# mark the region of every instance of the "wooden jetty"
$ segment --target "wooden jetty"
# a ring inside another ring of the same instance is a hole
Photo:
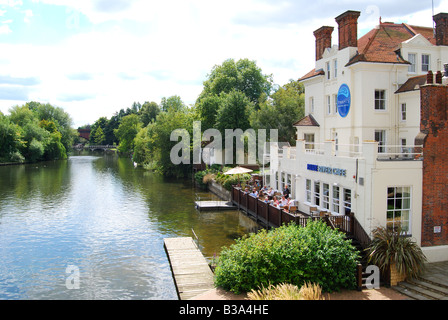
[[[168,257],[175,282],[177,292],[180,300],[188,300],[207,291],[214,289],[214,276],[206,260],[191,237],[184,237],[180,238],[164,238],[164,246]]]
[[[229,210],[236,210],[238,209],[232,202],[228,201],[196,201],[195,204],[196,209],[200,211],[210,211]]]

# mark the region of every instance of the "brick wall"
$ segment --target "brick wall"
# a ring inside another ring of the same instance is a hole
[[[314,32],[314,35],[316,39],[316,61],[322,59],[323,54],[326,48],[331,48],[332,42],[332,33],[334,29],[333,27],[323,26]]]
[[[357,30],[358,26],[358,19],[360,15],[360,11],[348,11],[335,18],[338,24],[339,40],[339,51],[347,47],[357,47],[358,39],[358,34]]]
[[[422,186],[423,190],[422,213],[422,247],[442,245],[448,245],[448,129],[447,116],[448,108],[447,104],[448,100],[448,87],[440,84],[430,84],[421,87],[421,132],[424,136],[423,161],[423,182]]]

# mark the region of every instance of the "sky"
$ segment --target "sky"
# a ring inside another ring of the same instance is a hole
[[[11,107],[33,100],[63,108],[73,119],[75,128],[87,124],[92,124],[100,117],[110,118],[115,112],[132,106],[133,102],[153,101],[160,103],[163,97],[178,96],[188,105],[194,104],[203,87],[203,83],[214,66],[222,64],[227,59],[249,59],[255,61],[264,74],[272,75],[275,83],[280,86],[299,78],[314,68],[315,42],[313,31],[325,25],[334,26],[333,43],[337,44],[337,25],[334,18],[348,10],[362,11],[358,27],[359,37],[374,28],[381,17],[383,21],[432,27],[432,2],[434,2],[434,13],[448,12],[448,0],[390,0],[364,1],[344,0],[340,1],[318,0],[229,0],[225,1],[199,0],[0,0],[0,110],[6,115]]]

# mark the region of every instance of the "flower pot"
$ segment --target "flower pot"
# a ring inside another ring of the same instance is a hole
[[[404,281],[406,278],[406,274],[402,273],[399,273],[397,269],[395,264],[392,264],[390,267],[389,276],[390,284],[391,286],[395,286],[400,282]]]

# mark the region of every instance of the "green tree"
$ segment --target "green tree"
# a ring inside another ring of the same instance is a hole
[[[217,111],[216,120],[216,128],[222,132],[226,129],[242,129],[243,131],[249,128],[250,125],[249,120],[249,116],[254,107],[253,103],[249,99],[245,94],[239,91],[233,90],[228,93],[223,93],[221,96],[222,101]]]
[[[13,157],[24,160],[23,156],[21,155],[19,150],[22,149],[25,143],[19,126],[15,124],[10,121],[9,117],[0,114],[0,162],[13,161]]]
[[[131,152],[134,147],[134,139],[141,128],[141,123],[139,117],[135,114],[131,114],[124,117],[121,122],[118,128],[114,130],[114,133],[119,140],[119,144],[118,149],[121,152]]]
[[[255,61],[251,61],[248,59],[241,59],[235,62],[233,59],[228,59],[221,65],[215,65],[208,77],[204,82],[204,88],[199,98],[199,101],[204,98],[211,95],[215,95],[219,96],[222,93],[229,93],[234,90],[240,91],[245,94],[248,99],[258,107],[258,102],[263,93],[268,96],[269,96],[273,84],[272,75],[264,75],[261,69],[257,66]]]
[[[276,92],[271,95],[271,99],[265,99],[260,105],[259,110],[253,110],[250,116],[250,123],[252,127],[257,130],[260,129],[278,129],[278,140],[284,142],[288,142],[292,145],[295,145],[296,137],[296,130],[292,125],[304,116],[304,87],[296,81],[291,80],[289,83],[279,88]]]
[[[184,103],[180,97],[176,95],[166,98],[162,98],[161,105],[161,110],[164,111],[172,111],[176,112],[183,111],[186,107]]]
[[[150,122],[155,121],[157,116],[160,112],[160,108],[158,104],[154,102],[145,102],[139,111],[139,114],[142,124],[143,127],[146,127]]]
[[[94,136],[93,135],[93,140],[95,144],[102,145],[105,141],[105,135],[100,125],[96,130]]]

